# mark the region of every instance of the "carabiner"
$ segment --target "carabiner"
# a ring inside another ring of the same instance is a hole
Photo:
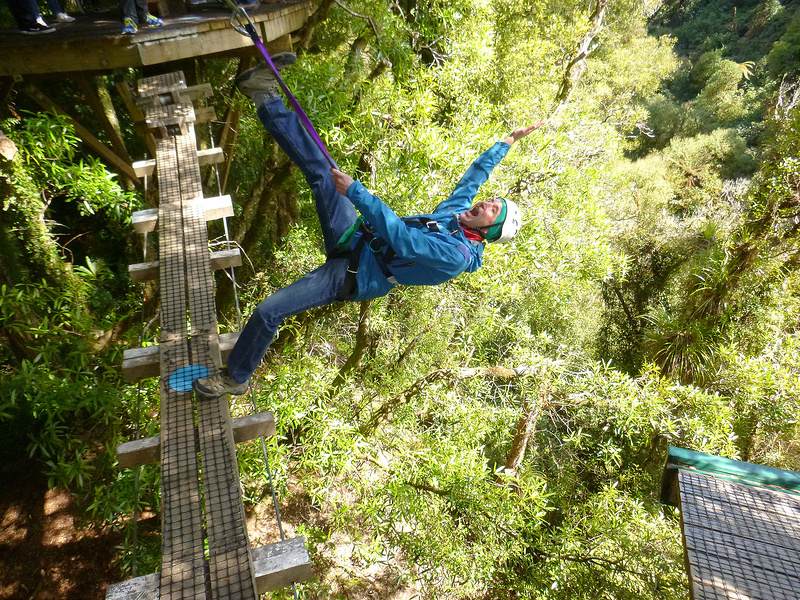
[[[232,15],[230,21],[232,27],[241,34],[247,37],[252,37],[246,27],[246,23],[249,24],[253,31],[256,29],[253,22],[244,8],[236,3],[232,0],[224,0],[232,11]]]

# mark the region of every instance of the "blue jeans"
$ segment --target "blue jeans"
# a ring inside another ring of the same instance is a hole
[[[38,8],[35,0],[7,0],[8,7],[18,26],[22,30],[28,29],[35,24],[38,13]]]
[[[120,8],[122,13],[123,19],[129,17],[134,19],[137,23],[144,20],[149,12],[149,9],[147,0],[120,0]]]
[[[344,257],[330,260],[295,282],[275,292],[260,304],[248,321],[228,359],[227,366],[229,374],[239,383],[247,381],[256,369],[273,340],[281,323],[285,318],[313,308],[333,303],[344,285],[348,262]],[[331,253],[344,233],[357,219],[356,210],[349,200],[337,192],[327,160],[308,134],[296,114],[286,109],[282,99],[278,97],[258,107],[257,114],[264,126],[304,175],[312,191],[323,235],[326,254]]]

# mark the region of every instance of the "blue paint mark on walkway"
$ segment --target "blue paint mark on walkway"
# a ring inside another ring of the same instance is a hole
[[[197,379],[209,376],[209,371],[206,366],[190,365],[173,372],[169,379],[169,384],[172,389],[179,392],[191,391],[193,382]]]

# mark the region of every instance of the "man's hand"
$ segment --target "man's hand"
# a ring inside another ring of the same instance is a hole
[[[346,195],[347,191],[352,183],[354,182],[354,179],[348,175],[336,169],[329,169],[333,177],[337,191],[342,195]]]
[[[503,140],[506,144],[513,145],[517,141],[523,138],[531,133],[540,127],[545,123],[545,120],[542,120],[534,124],[526,127],[516,129],[510,133],[508,137]]]

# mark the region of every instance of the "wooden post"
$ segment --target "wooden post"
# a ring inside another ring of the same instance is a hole
[[[218,168],[220,188],[224,194],[231,165],[238,133],[239,124],[243,107],[243,102],[241,98],[233,94],[230,108],[228,109],[219,142],[225,157],[224,161]],[[252,63],[251,57],[244,57],[240,59],[237,75],[248,69]]]
[[[85,75],[76,79],[79,86],[93,110],[103,130],[110,141],[114,150],[120,158],[129,164],[132,162],[123,141],[121,129],[109,94],[102,76],[94,77],[94,85]]]
[[[53,111],[66,117],[73,126],[77,135],[103,158],[120,172],[128,177],[138,185],[142,185],[132,166],[121,158],[92,134],[89,130],[75,120],[64,110],[33,85],[29,85],[25,89],[26,94],[44,109]]]
[[[118,82],[116,85],[117,90],[120,95],[135,124],[143,123],[145,119],[145,115],[135,102],[129,86],[126,82]],[[152,133],[147,132],[144,135],[146,145],[151,157],[156,157],[156,150],[155,141]]]
[[[2,77],[0,80],[0,104],[6,104],[9,95],[14,85],[14,81],[13,77]]]

